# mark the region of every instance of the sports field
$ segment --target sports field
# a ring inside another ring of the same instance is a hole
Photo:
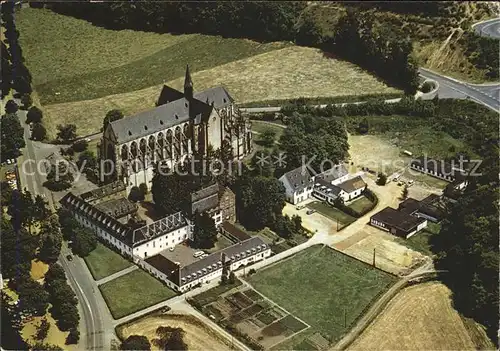
[[[327,247],[317,245],[309,248],[275,265],[257,272],[248,279],[249,283],[262,294],[307,323],[315,330],[331,342],[337,341],[366,310],[377,297],[387,290],[390,285],[396,281],[395,277],[349,257]]]

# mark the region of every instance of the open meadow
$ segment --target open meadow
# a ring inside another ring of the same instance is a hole
[[[349,257],[328,247],[318,245],[309,248],[283,261],[262,270],[251,276],[248,281],[257,291],[312,327],[308,334],[315,332],[316,337],[320,336],[332,343],[340,339],[376,299],[382,294],[396,281],[395,277]],[[303,341],[296,337],[293,341],[298,344]],[[283,344],[277,348],[286,348]],[[297,345],[286,345],[293,348]]]
[[[444,285],[435,281],[406,288],[397,295],[347,350],[459,350],[472,350],[477,349],[458,313],[452,306],[450,296],[452,292]]]
[[[196,34],[182,35],[161,34],[127,30],[114,31],[94,26],[88,22],[54,13],[48,10],[28,8],[20,12],[17,19],[20,33],[20,39],[27,65],[31,72],[36,93],[44,112],[44,123],[48,126],[49,134],[53,134],[53,124],[76,123],[78,135],[86,135],[98,131],[104,116],[111,109],[118,108],[128,115],[153,107],[164,82],[176,88],[181,88],[186,64],[190,64],[195,90],[200,90],[217,85],[224,85],[238,103],[304,97],[323,97],[348,96],[369,93],[391,94],[399,92],[352,64],[326,56],[318,49],[294,46],[285,42],[261,43],[245,39],[236,39]]]
[[[157,337],[156,330],[159,326],[178,328],[182,328],[185,333],[184,338],[189,350],[226,350],[230,349],[230,343],[194,316],[187,315],[183,315],[165,314],[167,315],[149,316],[145,317],[118,327],[117,330],[118,334],[124,339],[131,335],[142,335],[147,337],[151,343]]]

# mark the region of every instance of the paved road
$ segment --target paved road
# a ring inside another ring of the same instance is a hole
[[[110,339],[114,331],[110,322],[106,320],[109,313],[93,279],[89,274],[86,266],[82,259],[75,257],[70,263],[65,257],[71,252],[64,243],[59,260],[64,269],[70,284],[75,292],[79,302],[80,320],[80,332],[81,336],[80,347],[89,350],[108,350],[110,346]],[[50,207],[55,210],[51,192],[43,186],[42,168],[38,164],[42,159],[58,149],[56,146],[30,140],[31,133],[29,125],[25,124],[27,112],[20,109],[17,114],[24,129],[24,138],[26,145],[18,162],[21,185],[22,189],[26,188],[34,195],[44,196]],[[105,333],[103,333],[105,324],[108,326]],[[21,104],[19,99],[15,99],[17,104]]]
[[[435,80],[439,83],[439,87],[438,94],[440,98],[452,98],[463,99],[468,97],[473,100],[497,112],[500,108],[500,84],[473,84],[460,81],[450,77],[445,76],[424,68],[420,68],[419,71],[422,76]]]
[[[64,244],[59,260],[67,275],[70,284],[74,290],[79,301],[79,306],[81,321],[80,325],[81,335],[80,347],[89,350],[109,350],[111,340],[114,336],[114,332],[112,319],[106,304],[100,293],[98,288],[92,277],[89,273],[85,263],[81,258],[74,256],[72,261],[67,261],[66,256],[71,252]]]
[[[480,35],[495,38],[499,38],[500,40],[500,18],[497,18],[485,21],[474,24],[472,27],[476,33]]]

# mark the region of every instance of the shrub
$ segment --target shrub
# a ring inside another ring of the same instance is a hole
[[[36,106],[32,106],[28,111],[27,116],[26,123],[40,123],[43,117],[43,114],[41,110],[37,107]]]
[[[78,329],[76,328],[71,328],[65,342],[66,345],[75,344],[79,343],[78,342],[80,337],[80,333]]]
[[[33,102],[30,94],[28,93],[26,93],[21,96],[21,103],[23,104],[22,108],[26,110],[27,109],[31,106]]]
[[[32,135],[31,133],[31,138],[34,140],[40,141],[45,139],[46,137],[46,130],[44,126],[40,123],[35,123],[33,126]]]
[[[140,188],[136,186],[135,186],[131,188],[131,189],[128,197],[130,201],[134,202],[143,201],[144,199],[144,195]]]
[[[77,152],[82,152],[86,150],[88,146],[88,142],[86,140],[80,139],[82,140],[75,141],[72,146],[74,151]]]
[[[377,186],[378,185],[384,186],[387,182],[387,175],[383,173],[379,173],[378,178],[376,182]]]
[[[5,112],[8,114],[12,113],[16,113],[17,112],[19,108],[15,101],[13,100],[8,100],[5,106]]]
[[[424,82],[420,90],[424,93],[427,93],[433,90],[435,87],[434,83],[430,82],[431,81],[428,81]]]

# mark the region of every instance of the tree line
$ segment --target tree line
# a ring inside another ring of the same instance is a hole
[[[25,62],[19,42],[19,32],[16,28],[14,17],[14,8],[15,6],[13,2],[4,2],[1,4],[2,20],[2,24],[5,29],[5,37],[9,46],[7,50],[6,44],[2,42],[1,46],[2,54],[2,79],[1,84],[2,96],[7,96],[11,88],[21,95],[26,94],[30,94],[32,91],[31,85],[32,77],[24,62]]]
[[[1,248],[2,272],[3,278],[9,278],[9,287],[18,293],[19,299],[18,305],[9,304],[5,307],[10,318],[13,328],[8,330],[9,340],[2,339],[2,345],[14,343],[20,330],[21,324],[19,318],[33,316],[45,316],[50,302],[52,306],[49,310],[60,330],[70,332],[66,340],[66,344],[74,344],[78,342],[79,338],[78,326],[79,318],[77,307],[76,295],[68,284],[62,267],[56,263],[60,254],[63,238],[57,216],[47,208],[47,202],[38,194],[34,199],[28,191],[12,190],[8,183],[1,182],[1,202],[2,214],[5,208],[11,219],[2,216],[1,227]],[[37,259],[49,265],[49,269],[45,276],[43,285],[33,279],[31,275],[31,267],[33,259]],[[38,327],[36,335],[37,345],[30,345],[35,349],[42,349],[52,347],[43,343],[48,331],[48,325],[42,322]],[[38,235],[31,234],[35,225],[39,226]],[[5,328],[8,323],[2,323],[2,336]],[[19,349],[19,345],[13,349]]]
[[[375,26],[372,17],[349,7],[338,23],[332,26],[333,36],[322,36],[314,18],[304,16],[304,10],[308,5],[304,2],[262,2],[244,1],[240,2],[196,1],[193,2],[121,2],[99,3],[82,2],[78,3],[58,2],[48,3],[44,5],[56,12],[87,20],[97,25],[113,29],[129,29],[158,32],[185,33],[199,33],[251,39],[262,41],[292,41],[301,45],[317,47],[356,64],[374,73],[391,84],[401,88],[410,95],[416,92],[418,74],[416,65],[411,56],[412,44],[408,37],[401,32],[385,31],[380,27]],[[40,3],[33,6],[44,6]]]

